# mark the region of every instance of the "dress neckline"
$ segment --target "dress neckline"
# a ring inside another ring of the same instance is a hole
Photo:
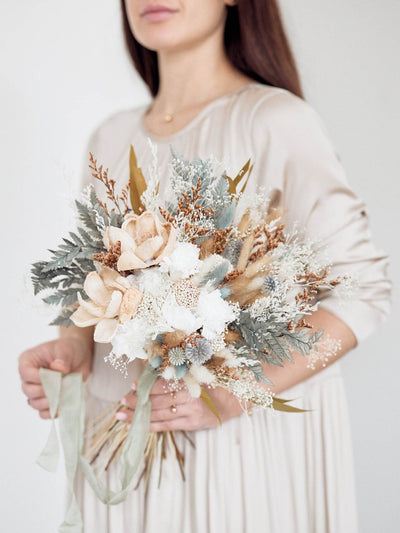
[[[224,94],[213,100],[208,104],[189,122],[181,129],[167,136],[159,136],[147,129],[143,122],[144,117],[151,105],[151,103],[141,106],[139,115],[138,126],[141,131],[145,136],[158,141],[169,141],[187,132],[191,129],[219,103],[239,93],[252,86],[264,85],[260,83],[262,82],[252,81]]]

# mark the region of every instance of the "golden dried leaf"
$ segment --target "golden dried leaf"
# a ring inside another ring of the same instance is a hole
[[[135,152],[133,147],[131,144],[130,149],[129,163],[130,175],[130,186],[129,184],[131,206],[135,214],[139,215],[143,211],[144,207],[141,201],[141,197],[143,193],[147,187],[142,171],[137,165],[137,160]]]
[[[244,238],[242,248],[240,252],[236,267],[237,270],[242,270],[246,268],[248,263],[255,239],[254,232],[252,232]]]
[[[222,175],[228,180],[229,188],[229,192],[232,196],[237,193],[237,188],[239,184],[242,180],[246,174],[248,174],[247,178],[240,192],[243,193],[246,187],[253,168],[253,165],[250,166],[251,159],[248,160],[239,172],[237,176],[233,179],[226,175]]]
[[[275,410],[289,412],[295,413],[294,412],[300,413],[301,412],[309,412],[309,410],[301,409],[293,406],[287,405],[290,400],[286,400],[279,398],[274,398],[273,401],[273,407]]]
[[[220,417],[217,409],[213,401],[205,389],[202,388],[200,397],[207,406],[213,413],[217,418],[218,419],[220,424],[222,424],[222,421]]]

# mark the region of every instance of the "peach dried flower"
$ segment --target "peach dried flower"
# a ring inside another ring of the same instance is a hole
[[[101,343],[107,343],[111,341],[119,322],[123,322],[132,318],[140,303],[143,295],[139,290],[131,286],[128,280],[120,275],[114,270],[108,268],[104,268],[99,272],[90,272],[87,276],[84,285],[84,290],[90,299],[85,301],[78,292],[78,299],[80,306],[70,317],[74,324],[79,327],[86,327],[95,325],[94,340]]]
[[[104,242],[107,249],[109,249],[119,241],[121,244],[121,255],[117,263],[117,267],[119,271],[126,271],[146,268],[160,263],[162,259],[172,253],[176,237],[176,231],[170,222],[162,223],[152,212],[146,211],[140,215],[132,214],[127,214],[121,228],[111,226],[106,229],[104,237]]]

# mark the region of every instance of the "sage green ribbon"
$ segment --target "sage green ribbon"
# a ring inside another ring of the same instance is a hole
[[[74,480],[79,463],[86,478],[99,499],[105,504],[114,505],[124,501],[129,493],[133,488],[135,482],[134,477],[143,457],[150,426],[151,414],[151,402],[149,398],[150,392],[157,378],[157,373],[150,365],[146,365],[138,384],[137,391],[137,404],[132,423],[121,454],[119,475],[121,486],[121,490],[117,492],[108,489],[95,474],[89,462],[82,454],[84,437],[85,413],[84,387],[81,373],[75,373],[64,375],[58,372],[47,369],[40,369],[40,377],[46,395],[49,401],[52,425],[49,437],[45,446],[37,461],[40,466],[50,471],[55,471],[59,457],[59,448],[54,420],[58,408],[58,414],[60,437],[64,452],[65,466],[68,488],[71,494],[71,500],[64,520],[59,529],[59,533],[81,533],[83,525],[80,510],[74,492]]]
[[[60,395],[62,374],[58,372],[54,372],[47,369],[40,369],[40,376],[45,393],[49,401],[49,407],[51,419],[51,428],[47,442],[43,450],[37,460],[38,464],[47,471],[54,472],[56,471],[59,459],[59,448],[55,423],[55,417],[58,408]]]

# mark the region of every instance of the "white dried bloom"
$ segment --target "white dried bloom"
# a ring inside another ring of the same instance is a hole
[[[249,211],[253,226],[256,226],[263,223],[265,219],[269,204],[269,196],[264,187],[258,187],[255,193],[249,194],[251,193],[239,194],[237,196],[237,201],[238,203],[234,219],[234,224],[237,225],[246,211]]]
[[[196,307],[198,303],[200,295],[200,290],[195,286],[191,280],[187,279],[183,279],[174,282],[172,286],[172,291],[178,304],[184,307],[191,308]]]
[[[165,322],[170,328],[184,331],[187,335],[197,330],[202,326],[202,319],[196,315],[194,311],[186,307],[179,306],[173,294],[170,294],[163,305],[161,310],[162,316]]]
[[[148,294],[156,298],[166,298],[171,286],[171,281],[168,275],[162,272],[159,268],[155,267],[155,268],[144,269],[135,271],[134,276],[128,276],[128,279],[145,294]]]
[[[162,377],[167,381],[171,380],[176,379],[176,375],[175,368],[174,366],[166,366],[162,374]]]
[[[151,161],[148,167],[147,177],[146,188],[141,197],[141,201],[145,207],[147,211],[159,214],[160,199],[158,193],[158,187],[160,182],[159,171],[158,159],[157,152],[157,145],[152,142],[150,138],[147,138],[149,145],[151,151],[152,157]]]
[[[192,375],[197,381],[199,383],[203,384],[210,385],[214,383],[216,379],[216,377],[209,369],[202,365],[192,364],[190,367],[189,371]]]
[[[201,263],[199,259],[199,248],[195,245],[185,242],[176,242],[173,252],[168,256],[163,259],[160,266],[160,270],[169,274],[172,280],[176,280],[188,277],[196,273]]]
[[[224,337],[224,333],[223,333],[214,337],[211,341],[213,352],[215,354],[220,351],[224,349],[226,346]]]
[[[192,375],[188,372],[184,375],[183,379],[187,387],[190,394],[193,398],[199,398],[201,394],[201,388],[199,384]]]
[[[128,377],[127,364],[130,362],[128,358],[123,355],[124,356],[117,356],[112,350],[109,355],[104,357],[104,361],[109,364],[115,369],[120,371],[124,376],[126,378]]]
[[[227,324],[235,320],[237,315],[236,310],[236,306],[230,304],[222,298],[219,290],[214,290],[210,292],[202,291],[197,308],[197,312],[201,319],[202,325],[203,323],[202,335],[208,339],[211,340],[224,331]]]
[[[83,190],[81,194],[81,199],[82,203],[88,207],[91,207],[92,205],[90,198],[91,194],[91,193],[94,188],[93,184],[88,184]]]
[[[173,347],[175,348],[170,349],[168,353],[169,360],[171,364],[175,366],[179,366],[186,362],[186,358],[184,350],[178,347]]]
[[[116,332],[111,340],[111,343],[113,347],[113,354],[117,357],[121,357],[125,355],[130,362],[137,358],[144,359],[148,359],[148,354],[146,350],[146,346],[149,341],[148,334],[148,326],[144,318],[135,317],[135,318],[117,326]]]
[[[255,381],[250,371],[243,370],[243,374],[240,380],[227,377],[223,377],[217,376],[218,382],[235,395],[238,399],[251,402],[259,406],[266,408],[272,407],[273,401],[273,397],[271,393],[265,389]]]
[[[334,339],[327,335],[318,342],[316,346],[319,351],[311,350],[307,357],[308,361],[307,368],[315,370],[317,362],[322,362],[322,366],[325,368],[331,357],[335,357],[340,350],[342,345],[340,339]]]

